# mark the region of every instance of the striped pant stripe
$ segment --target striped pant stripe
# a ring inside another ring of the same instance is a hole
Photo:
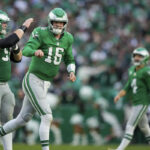
[[[39,114],[40,115],[45,115],[46,114],[39,105],[37,100],[30,86],[29,81],[29,74],[28,72],[24,79],[24,86],[27,93],[30,99],[31,104],[32,104],[35,109],[35,111],[36,109]]]
[[[133,135],[129,134],[125,134],[124,137],[125,138],[129,140],[132,140]]]
[[[38,103],[38,102],[33,92],[31,86],[30,88],[29,79],[29,73],[27,73],[27,85],[29,89],[29,91],[30,91],[34,101],[36,105],[40,111],[42,115],[46,115],[46,114],[42,109]]]
[[[40,140],[42,147],[47,146],[49,146],[49,140],[43,140],[45,141],[41,141]]]
[[[2,136],[6,135],[6,133],[3,128],[4,127],[0,127],[0,136]]]
[[[41,115],[40,111],[39,111],[34,102],[30,94],[30,92],[27,87],[26,84],[25,78],[23,82],[25,83],[23,85],[25,90],[27,93],[29,97],[29,99],[31,103],[34,108],[39,114],[40,115]]]
[[[42,147],[49,146],[49,144],[42,144],[41,143]]]
[[[134,123],[133,122],[133,126],[136,126],[144,113],[146,110],[148,106],[146,105],[144,106],[143,106],[138,115]]]

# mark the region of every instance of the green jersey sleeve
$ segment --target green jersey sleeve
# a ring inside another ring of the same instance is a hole
[[[130,84],[129,80],[128,80],[123,89],[124,90],[127,92],[128,92],[130,88]]]
[[[41,44],[40,35],[40,28],[35,28],[30,37],[29,40],[23,50],[23,55],[29,57],[35,56],[34,55],[35,51],[38,49]]]
[[[128,79],[124,87],[123,86],[123,91],[124,89],[127,93],[130,89],[131,88],[130,84],[131,86],[130,81],[130,75],[132,71],[132,68],[130,68],[128,72]]]
[[[69,36],[69,44],[67,45],[69,45],[65,53],[64,57],[64,61],[67,66],[70,64],[75,64],[74,57],[72,51],[72,45],[74,40],[72,35],[71,34],[67,35]]]
[[[144,75],[144,82],[146,85],[149,91],[150,91],[150,67],[147,67],[147,68]]]

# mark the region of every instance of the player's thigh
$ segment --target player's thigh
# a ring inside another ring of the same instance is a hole
[[[45,90],[44,81],[39,79],[39,78],[34,75],[30,73],[31,74],[27,74],[24,80],[24,89],[26,93],[29,97],[31,103],[35,109],[40,115],[44,115],[48,113],[51,113],[50,105],[46,100],[47,90]]]
[[[4,90],[2,89],[4,89],[4,85],[1,85],[0,83],[0,110],[1,108],[1,102],[3,94],[4,94]]]
[[[3,122],[7,122],[7,121],[12,119],[13,118],[13,114],[15,105],[15,99],[14,95],[10,90],[10,88],[7,93],[2,97],[1,104],[1,121]]]
[[[28,122],[33,116],[35,113],[36,112],[34,108],[30,102],[27,96],[25,96],[23,102],[23,104],[21,110],[19,114],[24,120],[24,121]]]
[[[138,106],[133,106],[131,112],[131,114],[127,123],[128,125],[132,125],[130,126],[136,127],[139,122],[147,109],[147,105],[136,105]]]
[[[140,128],[144,128],[146,124],[147,126],[149,123],[148,124],[148,119],[146,113],[144,113],[144,114],[138,124],[138,125]]]
[[[11,92],[7,83],[5,84],[1,84],[0,82],[0,112],[1,110],[1,105],[3,98],[7,93]]]

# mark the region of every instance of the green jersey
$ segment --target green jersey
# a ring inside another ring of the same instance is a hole
[[[10,80],[11,76],[11,69],[10,54],[9,49],[7,48],[1,49],[0,47],[0,82],[8,82],[6,81]],[[0,38],[4,38],[5,37],[1,35]]]
[[[37,27],[39,28],[35,28],[30,37],[29,40],[23,50],[23,55],[28,57],[32,57],[32,59],[29,67],[29,71],[37,76],[41,79],[43,80],[50,81],[54,78],[57,73],[58,73],[60,64],[63,59],[64,61],[67,66],[71,64],[75,64],[74,59],[72,52],[72,49],[73,37],[70,33],[66,32],[64,32],[64,33],[60,39],[56,39],[52,32],[51,33],[48,27]],[[38,49],[42,50],[44,52],[44,56],[41,58],[34,56],[35,51],[39,50]]]
[[[146,66],[142,68],[137,71],[135,70],[135,66],[132,66],[129,70],[129,78],[124,88],[125,91],[128,92],[130,91],[133,104],[134,105],[140,105],[138,104],[148,105],[150,102],[150,95],[149,97],[150,91],[150,67]]]

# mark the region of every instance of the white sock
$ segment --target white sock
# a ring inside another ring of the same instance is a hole
[[[134,133],[135,126],[133,126],[129,124],[127,124],[125,134],[123,139],[122,139],[121,143],[118,147],[117,150],[124,150],[129,144],[133,137],[133,133]]]
[[[124,139],[121,141],[121,143],[117,149],[118,150],[124,150],[129,144],[131,140],[131,139],[122,138]]]
[[[2,142],[4,150],[12,150],[12,133],[10,133],[2,137],[0,138],[2,138]]]
[[[41,150],[49,150],[49,146],[45,146],[41,148],[43,149]]]
[[[140,130],[144,133],[146,140],[148,143],[149,145],[150,143],[150,128],[148,124],[146,124],[146,126],[145,124],[143,128],[140,128]]]
[[[48,115],[41,116],[41,121],[39,131],[40,141],[42,146],[42,150],[49,150],[49,138],[50,126],[52,119],[52,115],[50,114],[46,114]]]

